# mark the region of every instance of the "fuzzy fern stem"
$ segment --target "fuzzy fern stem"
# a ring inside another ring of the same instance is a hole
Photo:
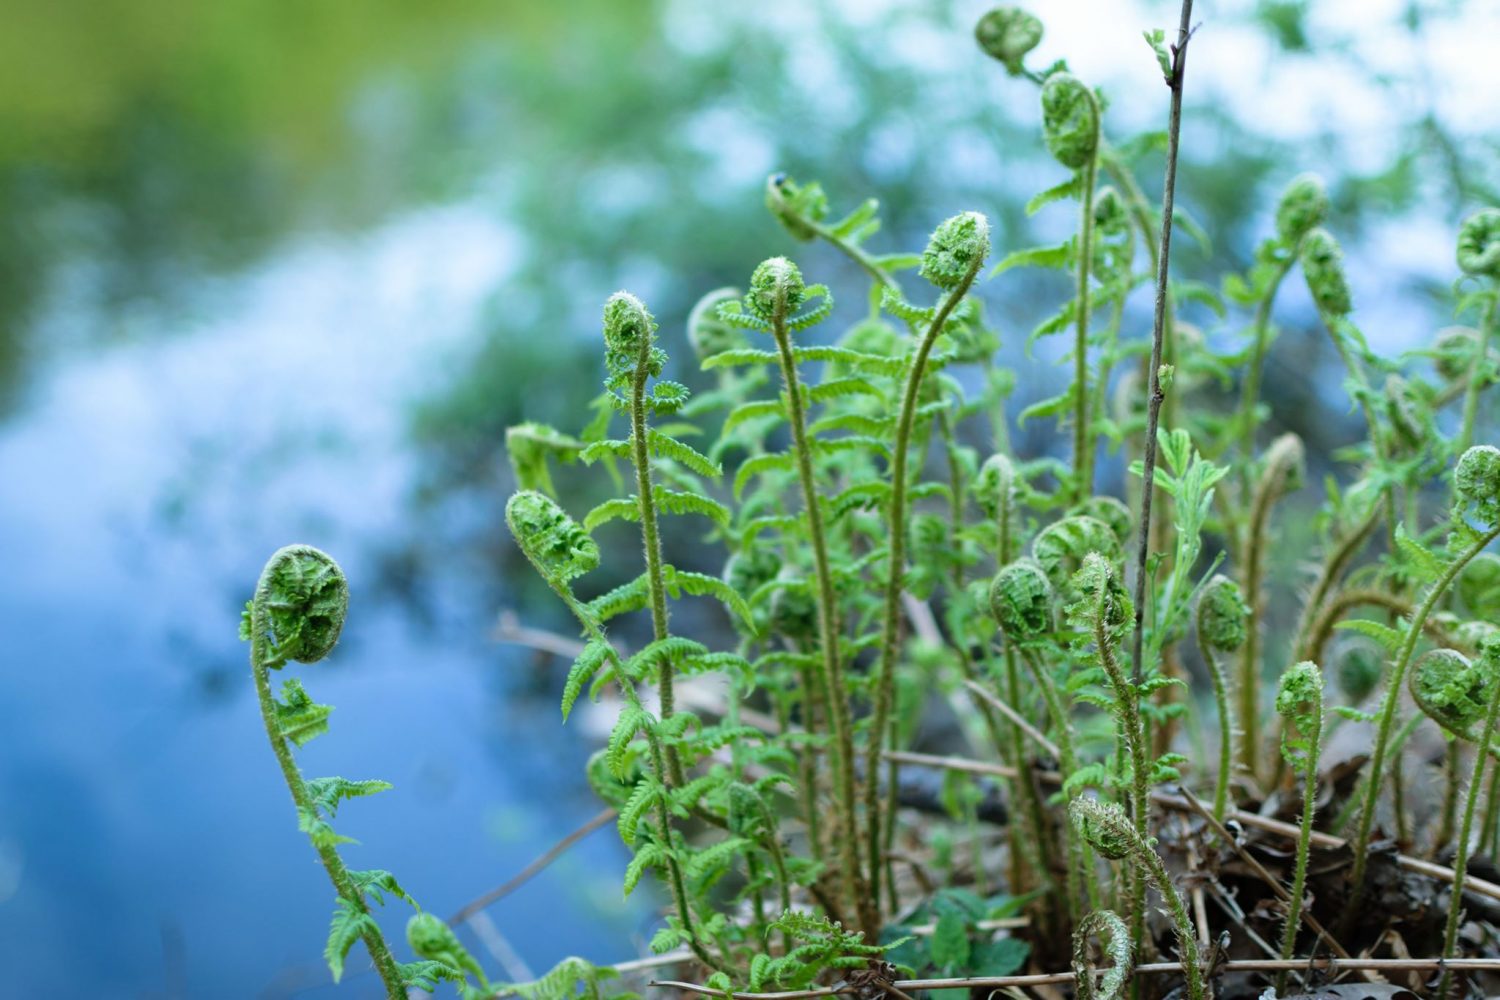
[[[1092,432],[1089,390],[1088,335],[1090,308],[1090,272],[1094,225],[1094,193],[1098,171],[1097,148],[1095,154],[1089,158],[1082,172],[1081,214],[1076,296],[1076,320],[1074,354],[1074,418],[1073,465],[1075,477],[1075,502],[1081,502],[1093,495],[1094,439]],[[1100,392],[1106,387],[1101,382]]]
[[[570,587],[571,578],[598,566],[598,546],[549,498],[536,492],[522,491],[512,496],[506,507],[506,521],[522,550],[550,588],[563,600],[589,638],[603,649],[606,661],[628,706],[644,715],[644,707],[624,666],[595,615],[578,600]],[[658,796],[655,810],[656,836],[660,837],[668,885],[685,939],[695,956],[709,968],[723,970],[723,963],[712,957],[697,933],[686,885],[676,853],[669,795]],[[651,772],[667,793],[672,785],[662,741],[649,724],[641,728],[646,739]]]
[[[1353,866],[1350,879],[1353,890],[1346,912],[1346,921],[1357,912],[1363,896],[1369,845],[1393,728],[1405,675],[1426,622],[1449,587],[1468,563],[1500,535],[1500,527],[1494,527],[1477,538],[1456,558],[1450,562],[1442,574],[1430,587],[1422,603],[1415,612],[1404,636],[1396,661],[1390,674],[1377,717],[1377,730],[1366,779],[1364,795],[1353,841]]]
[[[669,637],[668,609],[657,512],[653,488],[647,421],[647,385],[652,373],[653,338],[650,333],[654,323],[642,304],[625,293],[618,293],[606,307],[605,320],[607,329],[613,317],[618,324],[639,325],[634,362],[629,375],[630,396],[628,406],[632,431],[630,440],[637,485],[637,495],[654,641],[662,641]],[[675,710],[674,679],[671,658],[663,655],[658,665],[657,686],[661,718],[669,718]],[[680,786],[685,783],[685,775],[675,748],[667,746],[665,761],[673,784]]]
[[[946,292],[910,360],[892,447],[891,490],[887,514],[889,555],[879,662],[875,674],[875,701],[867,753],[865,800],[868,841],[868,867],[871,895],[878,898],[884,844],[879,805],[878,774],[882,753],[890,739],[895,666],[900,651],[901,595],[905,583],[909,452],[922,384],[932,347],[951,315],[971,287],[989,252],[989,226],[983,216],[972,212],[956,216],[939,225],[923,254],[922,274]]]
[[[795,459],[806,514],[817,587],[817,612],[823,671],[824,702],[833,731],[831,750],[836,805],[834,837],[840,856],[840,875],[846,903],[860,914],[860,924],[870,942],[878,939],[880,924],[876,895],[866,890],[858,856],[857,840],[855,755],[848,695],[842,672],[838,599],[830,560],[807,425],[805,398],[791,340],[790,321],[806,290],[795,265],[784,258],[774,258],[760,265],[752,279],[751,296],[757,295],[768,305],[766,317],[777,347]],[[874,771],[867,774],[867,782],[874,785]]]
[[[1485,749],[1491,748],[1500,709],[1500,652],[1500,644],[1490,644],[1483,652],[1481,658],[1482,668],[1488,675],[1490,694],[1483,728],[1479,738],[1476,768],[1465,796],[1464,808],[1455,845],[1455,856],[1453,862],[1454,877],[1445,929],[1442,956],[1445,960],[1454,957],[1459,927],[1463,910],[1462,897],[1467,865],[1470,857],[1473,820],[1488,760]],[[1451,970],[1444,969],[1435,994],[1438,1000],[1446,1000],[1451,986]]]
[[[284,605],[275,593],[275,576],[294,562],[322,564],[333,568],[347,604],[347,585],[332,558],[309,545],[292,545],[277,551],[268,561],[257,584],[250,610],[250,663],[265,731],[299,815],[316,816],[316,804],[297,764],[290,745],[279,724],[268,671],[294,659],[309,663],[322,657],[333,646],[330,640],[322,650],[298,649],[273,631],[272,608]],[[405,1000],[407,994],[398,963],[373,918],[364,894],[356,887],[334,844],[314,842],[315,849],[340,899],[368,918],[361,921],[361,934],[389,1000]],[[274,635],[279,641],[276,649],[269,648]],[[342,626],[342,614],[338,616],[337,627]]]
[[[1323,719],[1322,674],[1314,663],[1302,662],[1289,669],[1282,677],[1276,704],[1278,714],[1296,730],[1295,740],[1284,736],[1282,753],[1303,773],[1302,811],[1293,877],[1280,955],[1283,960],[1291,960],[1301,919],[1301,909],[1305,892],[1313,821],[1315,813]],[[1275,989],[1278,996],[1285,995],[1287,973],[1283,971],[1277,974]]]

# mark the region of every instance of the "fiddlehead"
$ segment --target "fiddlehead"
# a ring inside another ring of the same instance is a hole
[[[1461,428],[1455,443],[1458,450],[1466,449],[1472,440],[1478,409],[1479,393],[1486,383],[1486,368],[1489,363],[1489,341],[1497,314],[1497,301],[1500,297],[1500,209],[1485,209],[1467,218],[1461,225],[1457,241],[1456,258],[1459,267],[1467,276],[1488,278],[1492,287],[1485,293],[1483,311],[1472,347],[1472,359],[1468,367],[1468,382],[1465,391]]]
[[[1454,957],[1461,917],[1463,890],[1467,872],[1474,815],[1489,757],[1492,753],[1497,721],[1500,716],[1500,641],[1492,637],[1484,642],[1480,651],[1478,667],[1478,685],[1489,690],[1483,712],[1483,725],[1477,741],[1478,751],[1477,764],[1466,795],[1464,809],[1455,845],[1454,878],[1446,923],[1442,956],[1445,960]],[[1446,1000],[1451,984],[1451,971],[1444,969],[1435,994],[1441,1000]],[[1466,707],[1465,712],[1472,717],[1472,710]],[[1474,720],[1468,719],[1470,727]]]
[[[1043,136],[1049,150],[1061,165],[1078,172],[1080,216],[1074,311],[1075,337],[1073,348],[1073,447],[1074,499],[1080,501],[1093,493],[1093,460],[1094,440],[1091,430],[1088,343],[1090,304],[1090,268],[1093,262],[1094,202],[1100,140],[1100,106],[1092,91],[1072,75],[1062,71],[1049,77],[1041,90]]]
[[[1354,855],[1351,883],[1354,889],[1346,909],[1346,918],[1354,914],[1363,900],[1365,866],[1377,803],[1402,688],[1418,642],[1434,609],[1466,566],[1500,535],[1500,450],[1487,446],[1474,446],[1461,455],[1455,474],[1454,528],[1449,546],[1455,551],[1429,585],[1422,602],[1412,614],[1401,639],[1376,719],[1376,734],[1356,832],[1352,840]],[[1485,529],[1477,531],[1463,518],[1472,510],[1479,518]]]
[[[1305,236],[1326,221],[1329,210],[1329,202],[1326,190],[1320,177],[1314,174],[1302,174],[1292,180],[1283,191],[1276,210],[1275,223],[1278,237],[1287,249],[1295,251]]]
[[[1222,822],[1227,805],[1228,782],[1233,744],[1234,722],[1231,712],[1227,678],[1217,655],[1221,653],[1233,653],[1246,642],[1250,613],[1237,584],[1220,574],[1208,582],[1199,595],[1196,613],[1196,635],[1201,654],[1212,678],[1220,731],[1219,764],[1214,796],[1214,817]]]
[[[1193,1000],[1202,1000],[1204,995],[1203,972],[1200,966],[1197,940],[1183,898],[1172,882],[1150,839],[1141,835],[1118,806],[1081,796],[1070,803],[1069,812],[1075,830],[1101,855],[1111,860],[1129,860],[1135,862],[1133,867],[1158,889],[1167,905],[1177,938],[1186,979],[1187,995]],[[1144,900],[1137,900],[1137,908],[1143,908]]]
[[[1095,910],[1087,915],[1074,931],[1073,967],[1077,1000],[1119,1000],[1134,970],[1133,953],[1129,930],[1116,914],[1109,910]],[[1096,981],[1096,969],[1089,956],[1089,943],[1091,938],[1108,933],[1107,952],[1114,964]]]
[[[1281,958],[1288,961],[1293,954],[1305,891],[1312,825],[1315,813],[1323,717],[1323,675],[1315,664],[1305,661],[1288,669],[1280,678],[1275,706],[1283,721],[1281,752],[1288,764],[1303,777],[1302,811],[1294,872],[1281,946]],[[1285,971],[1278,973],[1276,984],[1277,995],[1284,995],[1286,976]]]
[[[982,50],[1003,64],[1010,75],[1017,76],[1025,73],[1024,59],[1041,41],[1043,34],[1042,22],[1029,12],[1013,7],[996,7],[982,16],[975,28],[975,38]]]
[[[1456,260],[1459,267],[1466,274],[1500,279],[1500,209],[1483,209],[1470,216],[1461,224],[1456,244]]]
[[[1325,229],[1318,227],[1307,232],[1300,241],[1299,258],[1308,288],[1320,311],[1329,316],[1340,318],[1346,317],[1352,310],[1352,298],[1344,271],[1342,250],[1334,237]]]
[[[1022,647],[1054,631],[1053,610],[1053,590],[1046,574],[1034,562],[1022,560],[1002,567],[993,578],[989,591],[991,613],[1008,641]]]

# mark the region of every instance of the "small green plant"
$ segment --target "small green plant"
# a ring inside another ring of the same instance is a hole
[[[1312,827],[1316,810],[1316,798],[1323,725],[1323,674],[1315,664],[1305,661],[1290,668],[1281,676],[1276,697],[1276,709],[1285,724],[1282,741],[1282,755],[1303,780],[1301,822],[1296,849],[1296,857],[1280,956],[1284,961],[1292,958],[1300,922],[1307,875]],[[1285,971],[1278,973],[1275,988],[1279,996],[1285,989],[1286,975]]]
[[[506,436],[517,484],[505,517],[522,553],[572,616],[582,649],[560,682],[562,717],[610,690],[614,724],[586,777],[617,814],[627,895],[653,875],[667,903],[651,949],[697,974],[711,994],[833,988],[895,997],[923,989],[898,973],[998,977],[1071,965],[1077,997],[1208,995],[1210,943],[1278,940],[1283,960],[1317,960],[1298,930],[1340,923],[1336,952],[1390,954],[1388,928],[1362,904],[1390,860],[1371,847],[1389,822],[1404,847],[1419,839],[1456,854],[1442,957],[1458,957],[1461,901],[1477,815],[1484,846],[1500,835],[1500,790],[1479,807],[1500,701],[1500,450],[1489,444],[1500,262],[1500,210],[1476,212],[1458,229],[1456,310],[1478,323],[1396,358],[1373,351],[1356,322],[1357,276],[1347,274],[1327,191],[1316,176],[1290,178],[1246,267],[1213,287],[1172,275],[1171,232],[1194,224],[1174,203],[1190,3],[1172,46],[1160,30],[1145,35],[1167,88],[1166,132],[1114,138],[1107,99],[1059,63],[1031,66],[1042,22],[1019,8],[996,8],[975,29],[980,47],[1041,104],[1041,143],[1059,177],[1027,206],[1037,213],[1071,202],[1064,243],[991,254],[996,231],[978,211],[948,217],[916,252],[875,250],[881,219],[873,197],[839,217],[822,185],[774,174],[764,195],[789,244],[824,243],[864,276],[849,316],[833,312],[833,292],[783,253],[747,267],[746,285],[708,291],[688,316],[686,338],[700,372],[674,362],[648,306],[623,291],[603,307],[602,395],[576,432],[525,422]],[[384,785],[300,779],[290,751],[327,719],[295,684],[272,701],[267,671],[326,653],[343,618],[347,590],[330,559],[298,547],[272,561],[246,623],[268,728],[300,815],[339,893],[331,965],[363,938],[390,990],[449,977],[466,997],[504,990],[537,1000],[605,994],[613,971],[570,958],[534,984],[495,985],[442,923],[419,914],[407,935],[422,964],[397,964],[368,911],[374,890],[407,898],[385,874],[345,871],[328,821],[340,800]],[[1279,291],[1295,271],[1304,279],[1364,436],[1334,453],[1318,488],[1307,443],[1276,425],[1261,388],[1275,342]],[[1071,291],[1027,339],[1066,338],[1061,391],[1011,413],[1017,376],[995,365],[1000,335],[979,302],[1035,268],[1063,271]],[[1291,885],[1221,887],[1228,821],[1254,819],[1273,793],[1300,802],[1292,853]],[[1450,737],[1447,820],[1411,815],[1402,751],[1429,720]],[[1344,801],[1319,804],[1323,741],[1346,718],[1372,726],[1368,763],[1324,787]],[[938,704],[957,719],[968,757],[914,754],[923,715]],[[1348,872],[1320,873],[1309,859],[1318,822],[1348,838]],[[1044,419],[1060,430],[1057,448],[1027,453],[1014,445],[1013,427]],[[1162,786],[1213,789],[1206,829],[1172,817],[1187,801]],[[905,772],[916,765],[947,770],[939,807],[926,807]],[[1166,153],[1161,200],[1143,192],[1140,167],[1149,152]],[[1283,538],[1305,549],[1309,580],[1278,574]],[[1129,337],[1141,288],[1152,287],[1150,339]],[[1460,798],[1462,744],[1475,744],[1481,767]],[[1285,622],[1275,592],[1302,595],[1301,615]],[[587,512],[571,513],[577,493],[613,489]],[[1148,919],[1159,900],[1171,919],[1170,938]],[[1286,969],[1251,970],[1282,991]],[[1431,920],[1406,943],[1440,938]]]
[[[370,904],[383,905],[387,894],[417,906],[390,871],[348,869],[337,848],[353,841],[336,833],[331,823],[343,801],[384,791],[392,786],[378,779],[351,780],[340,777],[305,779],[294,759],[294,750],[327,731],[331,706],[315,703],[295,677],[284,681],[279,699],[273,693],[269,674],[293,662],[316,663],[333,651],[348,612],[349,586],[341,569],[329,555],[309,545],[289,545],[274,553],[264,568],[241,622],[241,639],[250,642],[250,665],[266,732],[296,808],[299,829],[306,833],[335,890],[335,908],[324,956],[336,982],[341,978],[349,951],[357,941],[363,941],[390,1000],[404,1000],[410,988],[429,990],[440,980],[464,983],[465,969],[418,951],[420,960],[402,964],[394,956],[372,914]]]

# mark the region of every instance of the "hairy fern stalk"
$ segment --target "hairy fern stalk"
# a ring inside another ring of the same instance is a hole
[[[1294,991],[1322,955],[1457,958],[1492,930],[1464,934],[1465,862],[1500,839],[1500,782],[1485,783],[1500,699],[1500,451],[1493,446],[1500,210],[1477,210],[1457,232],[1455,297],[1463,326],[1396,359],[1378,355],[1364,338],[1322,182],[1289,177],[1248,268],[1211,287],[1170,278],[1170,226],[1136,174],[1156,135],[1112,140],[1105,98],[1061,63],[1031,65],[1042,22],[1019,8],[996,8],[977,24],[978,45],[1014,79],[1016,99],[1040,101],[1044,145],[1059,173],[1027,211],[1071,213],[1077,232],[1059,245],[992,250],[990,223],[976,211],[942,221],[918,253],[880,246],[874,198],[837,217],[821,185],[777,174],[766,185],[766,205],[794,243],[821,243],[858,266],[870,286],[838,291],[862,307],[835,314],[834,293],[788,255],[745,264],[746,285],[709,291],[692,312],[682,346],[634,295],[619,291],[603,305],[603,390],[595,419],[576,431],[525,423],[507,435],[518,489],[505,512],[520,549],[573,617],[582,648],[562,682],[562,715],[609,690],[617,718],[586,779],[617,814],[627,895],[651,875],[666,905],[652,944],[710,994],[806,990],[843,981],[871,996],[910,996],[927,980],[1075,970],[1057,982],[1082,997]],[[267,678],[343,615],[315,549],[274,559],[246,622],[268,730],[298,811],[339,897],[330,960],[336,976],[354,941],[364,940],[389,991],[446,975],[466,997],[497,992],[448,927],[423,915],[408,935],[422,963],[401,966],[368,914],[376,890],[408,899],[388,874],[345,870],[328,820],[339,801],[379,784],[302,780],[291,754],[325,719],[294,681],[276,702]],[[1304,447],[1260,394],[1283,287],[1305,281],[1365,432],[1313,486]],[[1026,267],[1065,271],[1074,291],[1030,336],[1069,338],[1057,392],[1014,413],[979,296],[1016,289]],[[1166,201],[1170,217],[1190,4],[1178,33],[1146,32],[1171,98]],[[505,988],[530,998],[604,996],[613,970],[571,958],[538,981]],[[1410,915],[1398,946],[1370,894],[1401,870],[1426,885],[1431,907]],[[915,754],[921,716],[938,704],[957,717],[966,755]],[[1414,810],[1425,767],[1411,748],[1441,736],[1446,808]],[[1009,447],[1016,423],[1056,421],[1057,447],[1031,456]],[[1330,780],[1322,752],[1341,731],[1368,751]],[[1147,341],[1127,336],[1126,309],[1141,309],[1154,282],[1156,331]],[[1287,536],[1307,554],[1304,578],[1279,575],[1272,551]],[[1456,873],[1376,847],[1390,834],[1406,854],[1458,859]],[[921,795],[911,769],[944,769],[941,795]],[[571,498],[608,482],[614,493],[585,511]],[[1279,587],[1303,602],[1295,623],[1280,619]],[[1432,988],[1452,996],[1466,972],[1445,968]],[[1322,834],[1342,838],[1345,863],[1330,863]],[[1277,806],[1296,823],[1267,827],[1262,814]],[[1281,960],[1240,972],[1241,959]]]

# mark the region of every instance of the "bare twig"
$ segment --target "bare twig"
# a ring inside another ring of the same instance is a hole
[[[1192,0],[1183,0],[1177,42],[1173,47],[1172,75],[1169,83],[1171,94],[1155,296],[1152,345],[1149,376],[1150,392],[1143,465],[1141,516],[1136,566],[1134,628],[1132,644],[1132,680],[1137,685],[1141,684],[1143,670],[1142,655],[1147,566],[1149,552],[1151,513],[1157,446],[1156,436],[1164,394],[1160,379],[1165,329],[1169,267],[1186,56],[1190,36]]]
[[[581,826],[570,833],[525,867],[522,871],[500,886],[480,896],[463,907],[448,920],[449,924],[456,925],[467,921],[475,915],[517,889],[546,868],[582,838],[615,819],[618,813],[613,807],[602,810]]]
[[[1044,734],[1029,723],[1012,707],[974,681],[965,680],[964,685],[976,696],[999,711],[1055,760],[1061,760],[1061,752]]]

